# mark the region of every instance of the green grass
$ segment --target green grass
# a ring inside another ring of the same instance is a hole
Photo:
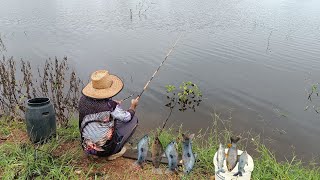
[[[76,119],[73,119],[68,128],[58,128],[56,137],[48,141],[48,143],[41,145],[33,145],[27,140],[21,141],[19,140],[9,139],[0,144],[0,179],[86,179],[90,176],[95,180],[98,176],[92,172],[105,164],[106,162],[95,163],[94,161],[87,167],[81,166],[83,156],[79,141],[78,123]],[[251,179],[308,179],[320,179],[320,169],[319,164],[314,163],[307,166],[303,165],[302,162],[295,157],[285,162],[278,162],[271,150],[259,142],[259,136],[253,137],[248,132],[246,137],[242,133],[242,140],[239,144],[240,148],[245,149],[248,143],[255,147],[255,152],[248,152],[253,155],[255,166]],[[197,161],[191,174],[186,176],[181,176],[180,179],[209,179],[209,177],[214,175],[214,166],[212,160],[220,142],[227,144],[229,137],[233,134],[226,128],[222,129],[218,129],[218,123],[222,121],[216,113],[213,117],[213,127],[205,131],[199,131],[196,135],[193,141],[193,150],[197,155]],[[0,137],[12,136],[13,131],[19,129],[25,132],[25,124],[20,122],[14,121],[8,122],[0,118]],[[180,134],[184,131],[182,125],[177,132],[172,129],[167,129],[161,134],[160,140],[165,148],[170,141],[175,140],[178,144],[179,152],[181,152],[181,141]],[[66,149],[65,152],[59,152],[60,146],[74,143],[76,147],[71,149]],[[151,168],[145,168],[148,179],[158,179],[155,177],[150,178]],[[131,172],[126,172],[120,177],[125,178],[131,177]],[[140,174],[138,179],[147,179],[145,174]],[[112,176],[112,172],[104,172],[111,173],[110,178],[114,179],[119,176]],[[77,169],[82,171],[77,173]],[[54,153],[58,151],[58,154]]]
[[[67,164],[75,158],[74,155],[67,152],[63,156],[57,157],[53,156],[51,152],[56,149],[59,144],[63,141],[67,140],[74,134],[70,132],[75,130],[72,128],[67,130],[59,129],[57,138],[50,140],[49,143],[42,145],[33,145],[28,141],[24,142],[20,142],[15,139],[9,140],[4,143],[0,144],[0,177],[3,179],[35,179],[40,178],[44,176],[49,179],[61,179],[76,178],[74,172],[74,167]],[[25,127],[23,123],[19,123],[15,121],[8,123],[2,119],[0,124],[2,128],[0,136],[2,136],[15,129],[22,129],[25,133]],[[67,138],[59,138],[59,136],[64,136]]]

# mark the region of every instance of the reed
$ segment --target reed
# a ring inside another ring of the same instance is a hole
[[[4,55],[0,63],[0,90],[1,94],[0,99],[0,109],[4,115],[10,119],[23,119],[27,99],[38,97],[49,97],[53,104],[54,105],[58,121],[62,125],[67,126],[68,121],[77,109],[81,90],[83,83],[77,75],[76,72],[69,67],[67,57],[63,58],[62,60],[54,59],[49,59],[45,61],[44,66],[38,67],[39,68],[32,67],[30,62],[24,60],[16,61],[13,57],[7,58]]]

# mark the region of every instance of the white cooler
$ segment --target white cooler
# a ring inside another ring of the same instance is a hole
[[[253,171],[254,167],[254,163],[252,158],[248,153],[248,165],[245,165],[244,169],[245,171],[245,173],[241,174],[244,176],[233,176],[234,174],[238,172],[238,162],[234,169],[230,172],[227,170],[226,161],[225,159],[224,163],[224,167],[225,173],[220,172],[219,174],[215,174],[215,180],[250,180],[251,178],[251,172]],[[217,172],[218,171],[217,166],[217,151],[214,156],[213,162],[215,167],[215,172]],[[239,150],[238,151],[238,155],[241,155],[243,151]],[[228,149],[225,149],[225,153],[227,153]]]

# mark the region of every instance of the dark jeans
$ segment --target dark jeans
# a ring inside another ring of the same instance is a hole
[[[117,121],[116,128],[116,132],[118,136],[117,144],[113,152],[113,154],[118,153],[134,133],[138,125],[138,119],[135,115],[129,122],[125,122]]]

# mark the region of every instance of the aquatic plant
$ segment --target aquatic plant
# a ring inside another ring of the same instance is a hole
[[[305,106],[305,111],[309,109],[311,107],[315,112],[319,114],[320,112],[320,106],[319,89],[320,91],[319,83],[309,82],[308,85],[309,86],[305,89],[307,97],[307,102],[308,100],[306,107]],[[309,80],[310,82],[310,79]]]
[[[0,63],[0,90],[1,94],[0,99],[0,111],[11,119],[22,119],[25,111],[25,106],[26,100],[36,97],[49,97],[54,105],[58,122],[65,126],[68,124],[68,120],[74,113],[78,106],[78,102],[80,95],[80,89],[83,83],[77,75],[75,71],[69,68],[67,57],[60,60],[56,58],[53,60],[49,58],[42,67],[32,68],[32,67],[29,61],[20,60],[20,67],[17,67],[17,61],[11,56],[8,60],[4,55]],[[20,73],[16,69],[20,68]],[[38,71],[37,75],[33,74]]]
[[[0,34],[0,52],[5,51],[6,51],[6,47],[4,43],[3,42],[3,41],[1,37],[1,32]]]
[[[166,125],[166,124],[171,116],[174,109],[177,105],[177,103],[179,107],[179,111],[183,112],[189,109],[193,110],[194,112],[196,111],[196,107],[198,107],[202,101],[202,94],[198,86],[190,81],[186,82],[182,82],[178,89],[173,85],[168,85],[166,86],[167,100],[170,101],[164,105],[170,109],[169,113],[167,117],[163,123],[162,127],[160,130],[159,134],[160,134]]]
[[[176,104],[180,105],[179,111],[186,111],[187,109],[191,109],[195,111],[197,106],[199,106],[202,100],[202,94],[198,86],[190,81],[186,82],[182,82],[180,86],[178,91],[175,86],[171,85],[166,85],[167,98],[170,102],[165,105],[166,106],[170,108],[174,108]]]

